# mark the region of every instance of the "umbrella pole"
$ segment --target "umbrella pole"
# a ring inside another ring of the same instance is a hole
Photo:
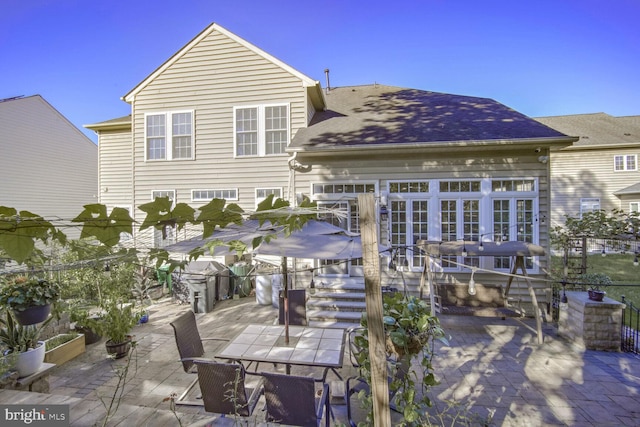
[[[287,261],[287,257],[282,257],[282,271],[284,284],[283,285],[283,294],[284,314],[285,336],[285,344],[289,344],[289,313],[288,290],[288,282]]]

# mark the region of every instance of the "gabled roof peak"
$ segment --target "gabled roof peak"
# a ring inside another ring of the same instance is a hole
[[[248,49],[298,78],[302,81],[303,86],[308,87],[315,86],[320,87],[320,83],[300,72],[259,48],[214,22],[212,23],[173,55],[166,61],[129,92],[122,97],[123,100],[130,103],[137,94],[160,74],[177,61],[196,44],[197,44],[213,32],[216,31],[235,41]]]

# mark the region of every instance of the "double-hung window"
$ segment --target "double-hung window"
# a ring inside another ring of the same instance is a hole
[[[614,158],[614,171],[618,172],[619,171],[637,171],[637,155],[615,155]]]
[[[251,156],[262,156],[275,155],[284,153],[289,141],[289,107],[286,103],[279,105],[267,105],[240,107],[234,108],[234,117],[235,153],[236,157]]]
[[[194,155],[193,115],[193,111],[180,111],[178,112],[150,113],[145,115],[146,160],[176,160],[193,159]]]

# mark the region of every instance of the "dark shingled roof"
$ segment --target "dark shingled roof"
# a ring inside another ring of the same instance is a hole
[[[535,119],[544,124],[567,134],[580,137],[580,140],[573,144],[572,148],[577,149],[583,147],[607,145],[625,145],[636,144],[640,145],[640,116],[635,116],[615,117],[605,113],[593,113],[589,114],[583,114],[541,117]]]
[[[290,144],[293,150],[313,150],[362,145],[371,146],[393,144],[425,144],[443,142],[507,140],[546,138],[566,139],[567,136],[491,99],[456,95],[380,85],[373,85],[333,88],[326,94],[327,111],[316,112],[309,126],[298,131]]]

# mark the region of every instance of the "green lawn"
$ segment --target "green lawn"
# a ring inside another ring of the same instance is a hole
[[[628,302],[632,302],[636,306],[640,306],[640,266],[633,266],[634,254],[608,254],[605,258],[598,254],[588,255],[587,266],[587,273],[603,273],[609,276],[614,282],[614,286],[607,286],[603,288],[606,291],[607,297],[620,301],[623,294]],[[561,271],[562,259],[559,257],[552,257],[552,270]]]

